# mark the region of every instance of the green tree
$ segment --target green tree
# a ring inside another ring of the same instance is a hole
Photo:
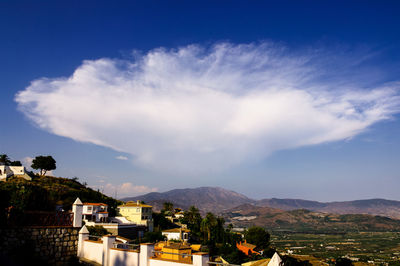
[[[161,213],[153,212],[152,215],[154,223],[154,226],[158,231],[173,228],[177,226],[170,221],[170,220],[166,218],[164,213],[160,212]]]
[[[226,235],[224,227],[225,222],[224,218],[220,217],[217,217],[216,220],[216,226],[214,227],[213,234],[217,243],[225,243],[226,238],[225,235]]]
[[[143,238],[142,242],[154,243],[159,241],[163,241],[167,239],[166,238],[163,234],[162,236],[162,232],[146,232],[144,235],[144,240]]]
[[[199,211],[195,206],[191,206],[188,210],[184,212],[184,217],[181,219],[181,223],[186,224],[187,224],[189,230],[190,229],[191,230],[192,238],[200,238],[200,226],[202,219]]]
[[[109,232],[102,226],[97,225],[93,226],[87,226],[87,228],[89,232],[90,235],[97,236],[103,236],[109,234]]]
[[[242,252],[235,247],[231,252],[225,255],[224,254],[224,259],[226,259],[229,263],[234,264],[239,264],[239,265],[247,261],[248,257]]]
[[[199,224],[201,221],[201,216],[199,211],[195,206],[191,206],[188,211],[185,211],[184,214],[184,219],[186,223],[190,225]]]
[[[5,154],[1,154],[0,157],[0,164],[6,165],[10,165],[11,162],[9,157],[7,157],[9,156]]]
[[[255,227],[251,227],[246,231],[245,232],[245,238],[247,242],[255,245],[259,248],[261,249],[265,249],[269,246],[270,236],[270,235],[265,229],[260,227],[254,226]]]
[[[10,164],[10,166],[22,166],[22,163],[19,161],[12,161]]]
[[[217,226],[218,223],[216,218],[214,214],[210,212],[209,211],[206,215],[206,216],[201,222],[201,231],[203,232],[204,236],[207,235],[207,240],[210,241],[211,241],[211,233],[214,227]]]
[[[31,167],[36,170],[40,169],[40,174],[41,176],[45,175],[47,171],[55,170],[56,168],[56,162],[53,158],[52,156],[38,156],[33,159]]]
[[[169,202],[164,202],[163,205],[163,212],[172,214],[172,213],[174,209],[174,207],[173,203]]]

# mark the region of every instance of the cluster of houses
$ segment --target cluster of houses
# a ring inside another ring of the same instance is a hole
[[[145,231],[152,232],[154,226],[152,216],[152,206],[139,202],[128,202],[117,207],[117,217],[109,217],[107,204],[101,203],[83,203],[78,199],[73,203],[74,223],[74,227],[82,227],[79,234],[78,249],[78,256],[82,261],[98,263],[104,265],[130,265],[139,266],[144,265],[151,266],[166,265],[175,266],[191,264],[195,266],[211,265],[210,259],[207,253],[201,251],[201,244],[189,244],[190,230],[183,225],[179,224],[179,228],[170,229],[162,231],[162,235],[165,236],[165,240],[154,244],[146,244],[134,245],[130,244],[131,240],[143,237]],[[91,240],[87,226],[97,226],[102,226],[111,234]],[[281,260],[276,253],[272,259],[266,259],[259,261],[254,265],[267,266],[277,266],[281,264]],[[257,253],[254,245],[245,242],[237,244],[237,248],[247,254],[250,252]],[[218,264],[229,264],[220,257]],[[177,215],[183,215],[183,212],[177,210]],[[171,220],[175,219],[176,215],[171,215]],[[253,265],[247,262],[246,266]]]
[[[101,226],[111,234],[121,236],[130,239],[143,238],[145,231],[153,232],[152,206],[140,203],[141,202],[128,202],[124,205],[118,206],[116,217],[109,217],[108,205],[103,203],[82,203],[78,198],[73,205],[78,206],[82,206],[82,221],[88,226]]]

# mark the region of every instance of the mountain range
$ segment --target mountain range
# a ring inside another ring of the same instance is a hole
[[[245,195],[218,187],[201,187],[197,188],[176,189],[162,193],[154,192],[139,196],[120,199],[126,201],[132,201],[141,200],[153,205],[155,210],[160,210],[164,202],[172,202],[175,207],[186,209],[194,204],[202,213],[210,211],[217,213],[223,213],[231,209],[244,204],[250,204],[248,206],[273,208],[282,211],[290,211],[304,209],[315,212],[339,214],[364,214],[384,216],[396,219],[400,219],[400,201],[381,199],[372,199],[348,201],[328,202],[322,202],[299,199],[279,199],[275,198],[256,200],[249,198]]]
[[[387,232],[390,231],[400,231],[400,220],[391,218],[366,214],[339,214],[320,212],[316,212],[304,209],[290,210],[286,211],[267,207],[262,207],[249,204],[244,204],[231,209],[220,214],[225,219],[226,223],[231,224],[235,227],[241,227],[260,226],[265,227],[272,231],[310,232],[328,233],[332,233],[336,234],[353,231],[363,232],[370,231],[376,232],[381,231]]]

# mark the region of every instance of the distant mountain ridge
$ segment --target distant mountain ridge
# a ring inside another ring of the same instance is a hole
[[[186,209],[193,205],[200,209],[201,211],[205,212],[209,211],[218,212],[235,207],[242,204],[249,203],[255,203],[255,201],[239,193],[218,187],[201,187],[197,188],[176,189],[161,193],[157,192],[153,192],[140,196],[124,198],[121,200],[126,201],[132,201],[141,200],[153,205],[156,210],[160,210],[163,203],[168,201],[173,203],[175,207]]]
[[[232,223],[234,227],[247,227],[255,225],[264,227],[274,231],[310,232],[339,233],[341,232],[368,231],[374,232],[379,231],[400,231],[400,220],[380,216],[376,216],[365,214],[336,214],[320,212],[315,212],[304,209],[289,210],[285,211],[268,207],[262,207],[249,204],[244,204],[221,213],[227,223]]]
[[[174,206],[186,209],[192,205],[196,206],[203,212],[211,211],[218,213],[231,209],[240,205],[247,204],[262,207],[268,207],[288,211],[301,209],[305,209],[316,212],[344,214],[365,214],[385,216],[400,220],[400,201],[381,199],[372,199],[336,202],[322,202],[299,199],[279,199],[275,198],[258,200],[251,199],[244,195],[236,192],[217,187],[201,187],[197,188],[176,189],[162,193],[156,192],[149,193],[141,196],[123,198],[122,201],[138,200],[142,200],[154,206],[156,210],[160,210],[163,203],[167,201],[172,202]]]
[[[292,210],[301,209],[328,213],[347,214],[365,214],[387,216],[396,219],[400,219],[400,201],[381,199],[372,199],[348,201],[323,203],[316,201],[312,201],[297,199],[278,199],[274,198],[272,199],[265,199],[257,201],[255,205],[263,207],[268,207],[280,209],[288,211]]]

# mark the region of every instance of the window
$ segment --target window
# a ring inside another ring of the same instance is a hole
[[[93,210],[92,209],[91,205],[90,208],[88,205],[87,210],[89,211]]]

